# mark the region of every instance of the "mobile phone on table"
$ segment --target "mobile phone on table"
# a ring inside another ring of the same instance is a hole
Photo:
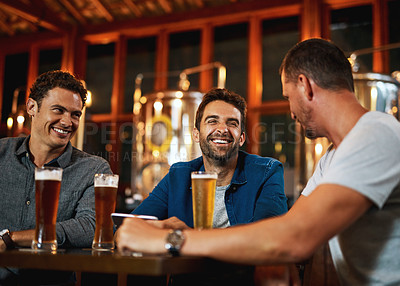
[[[123,213],[112,213],[111,216],[114,224],[117,229],[122,223],[125,218],[138,218],[148,220],[158,220],[158,218],[154,216],[146,215],[139,215]]]

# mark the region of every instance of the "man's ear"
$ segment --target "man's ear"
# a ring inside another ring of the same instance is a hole
[[[300,74],[298,77],[298,85],[301,89],[303,93],[307,98],[308,100],[312,100],[313,98],[313,91],[309,78],[303,74]]]
[[[239,145],[240,147],[244,145],[242,144],[244,144],[246,139],[246,135],[245,132],[242,132],[241,137],[240,135]]]
[[[194,126],[192,133],[193,140],[197,143],[199,143],[200,139],[199,138],[199,130],[195,127]]]
[[[38,105],[36,101],[34,99],[30,98],[28,98],[26,105],[26,109],[29,116],[33,117],[37,113],[38,109]]]

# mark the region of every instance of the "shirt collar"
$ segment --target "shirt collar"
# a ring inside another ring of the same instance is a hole
[[[232,184],[241,185],[247,183],[247,181],[244,168],[244,163],[245,155],[246,153],[240,150],[239,151],[238,158],[236,167],[231,182],[231,186]],[[202,157],[202,155],[199,159],[199,163],[201,163],[201,165],[199,169],[197,170],[201,171],[205,171],[205,169]]]
[[[236,168],[231,181],[231,184],[241,185],[247,183],[247,180],[245,174],[244,165],[245,167],[244,160],[245,154],[244,152],[239,150],[238,158]]]
[[[73,149],[72,145],[69,141],[63,153],[58,157],[49,162],[49,163],[45,164],[45,166],[49,166],[65,168],[69,163],[71,159]],[[17,157],[25,156],[30,153],[29,150],[29,146],[30,134],[29,136],[25,138],[25,139],[21,145],[17,150],[15,153]]]

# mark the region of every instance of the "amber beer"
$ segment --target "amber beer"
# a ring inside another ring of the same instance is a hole
[[[101,174],[96,174],[94,179],[95,193],[96,226],[95,231],[95,236],[92,244],[92,248],[98,250],[110,250],[114,249],[113,228],[113,223],[111,218],[111,214],[115,211],[119,175]]]
[[[217,177],[217,173],[197,172],[191,172],[192,186],[193,212],[194,229],[207,229],[212,228],[213,222],[216,183]]]
[[[38,250],[42,250],[57,251],[56,223],[59,199],[62,174],[62,168],[47,167],[35,168],[35,190],[36,212],[36,221],[35,236],[32,242],[32,249]]]

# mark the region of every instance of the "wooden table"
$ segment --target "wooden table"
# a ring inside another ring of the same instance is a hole
[[[154,276],[164,276],[180,274],[198,273],[232,271],[242,266],[234,264],[226,263],[208,258],[187,256],[177,257],[173,257],[165,255],[122,255],[117,252],[92,251],[92,249],[78,249],[60,250],[55,253],[43,252],[39,252],[28,249],[15,249],[0,252],[0,267],[9,267],[33,269],[71,271],[81,273],[85,272],[108,273],[113,273],[118,275],[118,285],[126,285],[127,279],[127,275]]]

